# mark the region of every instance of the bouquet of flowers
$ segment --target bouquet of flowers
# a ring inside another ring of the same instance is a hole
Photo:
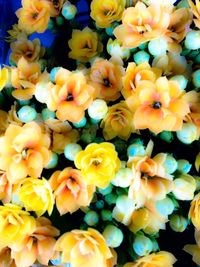
[[[0,267],[60,266],[67,267],[153,267],[192,266],[200,265],[200,90],[200,0],[182,0],[177,3],[173,0],[102,0],[81,1],[49,0],[22,0],[20,8],[16,11],[17,23],[13,25],[5,39],[10,45],[8,60],[0,69],[0,254]],[[179,235],[184,241],[180,248],[187,260],[179,265],[181,258],[174,247],[179,241]]]

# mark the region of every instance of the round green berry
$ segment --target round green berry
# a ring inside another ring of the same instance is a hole
[[[99,220],[99,216],[97,212],[93,211],[88,211],[84,217],[84,221],[87,225],[92,226],[96,225],[97,224]]]
[[[123,233],[120,229],[113,225],[110,225],[106,226],[106,227],[103,232],[103,237],[105,238],[106,242],[109,247],[116,248],[120,246],[123,240]]]
[[[26,106],[28,105],[22,107],[22,109],[21,107],[17,113],[19,120],[23,122],[24,123],[30,122],[36,119],[37,117],[37,113],[35,109],[30,106]]]
[[[134,60],[137,65],[141,64],[145,62],[149,62],[150,56],[147,52],[143,51],[140,51],[134,54]]]
[[[137,235],[133,243],[133,248],[135,252],[138,256],[143,256],[147,255],[152,252],[153,249],[153,245],[151,239],[143,235]]]
[[[45,168],[48,169],[52,169],[56,167],[58,163],[58,155],[54,152],[52,152],[50,161],[49,162]]]
[[[75,161],[74,160],[76,156],[82,149],[82,147],[78,144],[74,143],[70,143],[68,144],[67,144],[64,150],[64,154],[67,159],[71,161]]]
[[[43,121],[44,120],[45,121],[51,118],[54,119],[56,116],[55,112],[51,111],[47,108],[43,109],[41,113]]]

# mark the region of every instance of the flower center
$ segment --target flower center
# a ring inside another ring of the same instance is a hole
[[[27,153],[28,149],[26,147],[24,150],[23,148],[21,155],[22,155],[22,159],[26,159],[27,155]]]
[[[73,101],[73,99],[74,99],[72,94],[70,93],[69,93],[66,100],[69,101]]]
[[[94,160],[93,160],[92,164],[96,166],[98,166],[100,163],[100,161],[96,159]]]
[[[160,109],[162,105],[161,102],[157,101],[154,101],[152,105],[152,108],[155,109]]]
[[[35,19],[37,19],[38,15],[38,13],[36,12],[32,14],[32,18]]]
[[[104,78],[103,81],[103,82],[106,87],[110,87],[112,85],[109,80],[108,78]]]

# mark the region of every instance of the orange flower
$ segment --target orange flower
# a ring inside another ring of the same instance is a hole
[[[90,15],[95,21],[98,27],[104,28],[111,27],[111,25],[114,21],[118,21],[121,20],[122,14],[125,8],[126,1],[124,0],[107,0],[101,1],[97,0],[93,0],[91,3],[91,11]]]
[[[98,34],[94,31],[93,31],[89,28],[87,27],[82,30],[73,30],[72,33],[72,37],[68,42],[69,47],[71,50],[68,56],[73,59],[78,60],[82,62],[87,62],[91,59],[99,54],[103,50],[103,46],[101,42],[100,41]]]
[[[61,10],[63,6],[64,0],[45,0],[49,5],[50,9],[49,12],[50,10],[50,15],[51,17],[55,17],[59,15]]]
[[[132,167],[133,178],[132,183],[129,188],[129,194],[128,192],[129,197],[135,200],[138,208],[143,206],[147,200],[157,201],[165,198],[167,194],[171,192],[173,188],[172,176],[166,173],[165,169],[162,164],[163,164],[166,158],[167,154],[161,153],[157,154],[152,160],[149,156],[137,157],[133,157],[131,161],[128,164],[129,167]]]
[[[44,217],[41,217],[36,219],[36,227],[34,231],[30,235],[25,238],[23,242],[19,245],[15,245],[15,244],[11,246],[11,255],[12,257],[15,261],[17,266],[20,267],[28,267],[35,263],[36,259],[39,263],[43,264],[48,265],[49,260],[53,258],[54,251],[53,250],[54,246],[56,242],[55,237],[59,235],[59,230],[52,226],[50,220]]]
[[[78,71],[76,72],[71,72],[65,69],[61,68],[56,75],[55,80],[55,84],[49,83],[47,95],[46,103],[49,109],[53,111],[57,110],[56,115],[59,120],[63,121],[68,120],[71,122],[78,122],[84,117],[85,111],[89,106],[93,99],[94,91],[95,89],[87,83],[86,79],[83,73]]]
[[[107,267],[112,267],[117,263],[111,260],[113,257],[112,251],[108,247],[104,238],[98,231],[90,228],[86,231],[79,230],[75,230],[66,233],[59,238],[56,243],[55,247],[55,251],[62,251],[62,263],[66,263],[70,262],[73,267],[79,267],[83,266],[92,267],[96,266]]]
[[[125,76],[123,78],[123,82],[122,95],[126,98],[133,94],[135,91],[136,86],[138,85],[140,81],[150,81],[155,82],[157,78],[159,78],[161,75],[161,70],[157,68],[153,68],[148,64],[150,63],[145,62],[137,66],[134,62],[130,62],[127,67]]]
[[[4,203],[9,203],[11,199],[12,195],[12,191],[13,187],[12,185],[7,178],[6,172],[0,170],[0,200]]]
[[[49,181],[53,191],[54,191],[54,195],[56,200],[56,205],[61,215],[62,215],[68,212],[72,213],[76,211],[81,207],[87,207],[90,203],[92,199],[94,191],[95,191],[95,186],[87,185],[84,180],[82,176],[80,171],[69,167],[67,168],[66,168],[62,171],[57,171],[53,173]]]
[[[168,131],[176,131],[181,129],[182,127],[184,117],[189,113],[189,104],[182,98],[186,91],[181,91],[181,90],[177,82],[173,81],[169,81],[166,77],[159,77],[155,83],[148,81],[141,81],[137,87],[134,94],[126,99],[126,103],[134,114],[133,121],[135,129],[145,129],[147,128],[157,134],[165,130]]]
[[[170,22],[168,30],[166,33],[166,35],[168,43],[168,50],[175,53],[180,53],[182,50],[182,48],[179,44],[185,37],[187,33],[190,29],[190,26],[192,22],[192,13],[190,9],[188,8],[181,8],[174,10],[170,15]]]
[[[45,121],[45,125],[48,127],[51,133],[52,139],[52,151],[57,152],[55,153],[60,154],[64,153],[64,149],[67,144],[72,143],[76,143],[79,139],[79,133],[76,129],[72,129],[71,125],[66,121],[63,122],[59,120],[50,118],[51,119],[49,119]]]
[[[39,39],[35,39],[32,41],[27,39],[27,38],[22,37],[18,39],[17,40],[17,41],[10,44],[11,49],[10,60],[17,64],[20,58],[23,57],[28,61],[30,62],[37,61],[44,55],[45,51],[44,47],[42,47]]]
[[[195,0],[195,4],[190,0],[188,0],[188,2],[193,13],[196,18],[197,19],[193,19],[196,26],[196,27],[200,29],[200,2],[199,0]]]
[[[97,98],[99,98],[103,99],[107,101],[113,101],[117,100],[120,96],[120,92],[122,88],[122,77],[124,73],[124,70],[122,66],[122,62],[115,61],[112,57],[110,60],[106,60],[101,58],[97,58],[94,62],[91,68],[89,77],[91,85],[96,89],[97,93]]]
[[[172,267],[175,262],[176,262],[176,258],[170,253],[165,251],[158,251],[160,252],[150,254],[150,255],[145,256],[138,259],[134,262],[125,264],[123,267]]]
[[[144,4],[142,2],[138,2],[134,7],[130,7],[125,10],[122,16],[122,24],[115,28],[114,34],[118,40],[122,42],[125,47],[135,48],[141,44],[154,39],[158,37],[163,36],[166,32],[170,22],[170,16],[166,9],[161,5],[152,5],[148,7]]]
[[[10,248],[6,247],[0,251],[0,266],[3,267],[17,267],[15,263],[14,259],[11,258],[11,252]]]
[[[40,74],[41,74],[40,67],[39,63],[33,62],[35,63],[30,63],[23,57],[19,59],[18,63],[17,68],[12,68],[11,71],[11,81],[12,85],[16,90],[13,91],[12,94],[14,97],[20,100],[26,100],[31,99],[35,91],[35,86],[38,81]]]
[[[200,136],[200,92],[197,92],[193,90],[185,94],[183,98],[189,103],[190,108],[190,112],[186,117],[186,121],[191,122],[196,126],[198,131],[197,136],[197,141]]]
[[[39,125],[34,122],[30,122],[21,126],[10,124],[6,131],[4,136],[0,137],[0,144],[1,148],[0,155],[0,169],[5,170],[9,181],[17,184],[19,180],[25,178],[29,175],[35,178],[40,177],[41,173],[43,169],[48,163],[50,159],[51,151],[49,150],[50,142],[50,138],[47,133],[43,133]]]
[[[43,0],[22,0],[22,8],[18,9],[16,12],[16,14],[19,20],[18,23],[19,28],[30,34],[34,32],[42,33],[43,32],[47,29],[49,20],[50,18],[50,7],[47,1]]]
[[[191,220],[194,226],[199,230],[200,230],[200,193],[198,193],[194,198],[191,203],[191,204],[189,212],[189,217]]]
[[[4,134],[8,126],[8,116],[7,112],[3,111],[5,110],[0,110],[0,136]]]
[[[110,140],[118,136],[122,139],[127,140],[130,136],[133,131],[132,122],[132,114],[130,110],[128,108],[124,100],[108,108],[108,111],[105,117],[102,121],[100,127],[103,128],[103,135],[105,139],[106,140]]]

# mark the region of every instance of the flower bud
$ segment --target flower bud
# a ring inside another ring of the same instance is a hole
[[[178,166],[177,162],[173,156],[169,154],[168,153],[164,162],[163,165],[165,169],[168,174],[171,174],[175,172]]]
[[[185,40],[185,47],[188,49],[192,50],[196,50],[200,48],[200,31],[191,31],[187,33]]]
[[[118,186],[124,188],[128,187],[128,185],[129,187],[133,178],[133,176],[132,172],[130,168],[121,168],[116,174],[115,178],[110,182],[115,186]]]
[[[75,158],[78,153],[79,152],[83,149],[82,148],[79,144],[74,143],[71,143],[67,144],[64,150],[64,154],[67,159],[71,161],[74,161]]]
[[[167,217],[169,215],[173,213],[175,206],[174,208],[174,204],[172,200],[168,197],[167,197],[162,200],[156,202],[155,205],[156,208],[159,213],[160,215],[161,213],[161,216]]]
[[[184,123],[182,128],[181,130],[176,132],[177,137],[182,143],[186,144],[190,144],[197,139],[198,134],[197,131],[197,127],[192,123]]]
[[[109,247],[115,248],[120,246],[123,240],[123,233],[120,229],[113,225],[107,225],[103,232],[104,239],[105,237],[106,242]]]
[[[105,101],[101,99],[97,99],[95,100],[94,100],[88,108],[88,113],[90,117],[91,118],[96,120],[100,120],[104,118],[108,110],[108,107]]]
[[[169,221],[170,227],[171,227],[173,231],[178,232],[182,232],[186,229],[188,224],[188,220],[182,216],[177,214],[173,214],[170,218],[170,223]]]
[[[152,240],[147,237],[143,235],[137,235],[135,239],[133,244],[133,248],[137,255],[140,256],[145,256],[152,252],[153,248]]]
[[[194,196],[194,193],[196,189],[196,183],[195,179],[191,176],[187,174],[180,174],[174,181],[174,188],[172,191],[175,197],[179,200],[192,200]]]
[[[117,39],[113,40],[111,38],[108,40],[107,47],[107,51],[109,55],[110,53],[110,56],[114,57],[118,56],[122,59],[126,59],[127,60],[130,56],[130,49],[123,47]]]
[[[192,166],[192,164],[188,163],[190,162],[184,159],[181,159],[177,161],[178,165],[178,166],[177,170],[179,171],[187,174],[190,170]]]

